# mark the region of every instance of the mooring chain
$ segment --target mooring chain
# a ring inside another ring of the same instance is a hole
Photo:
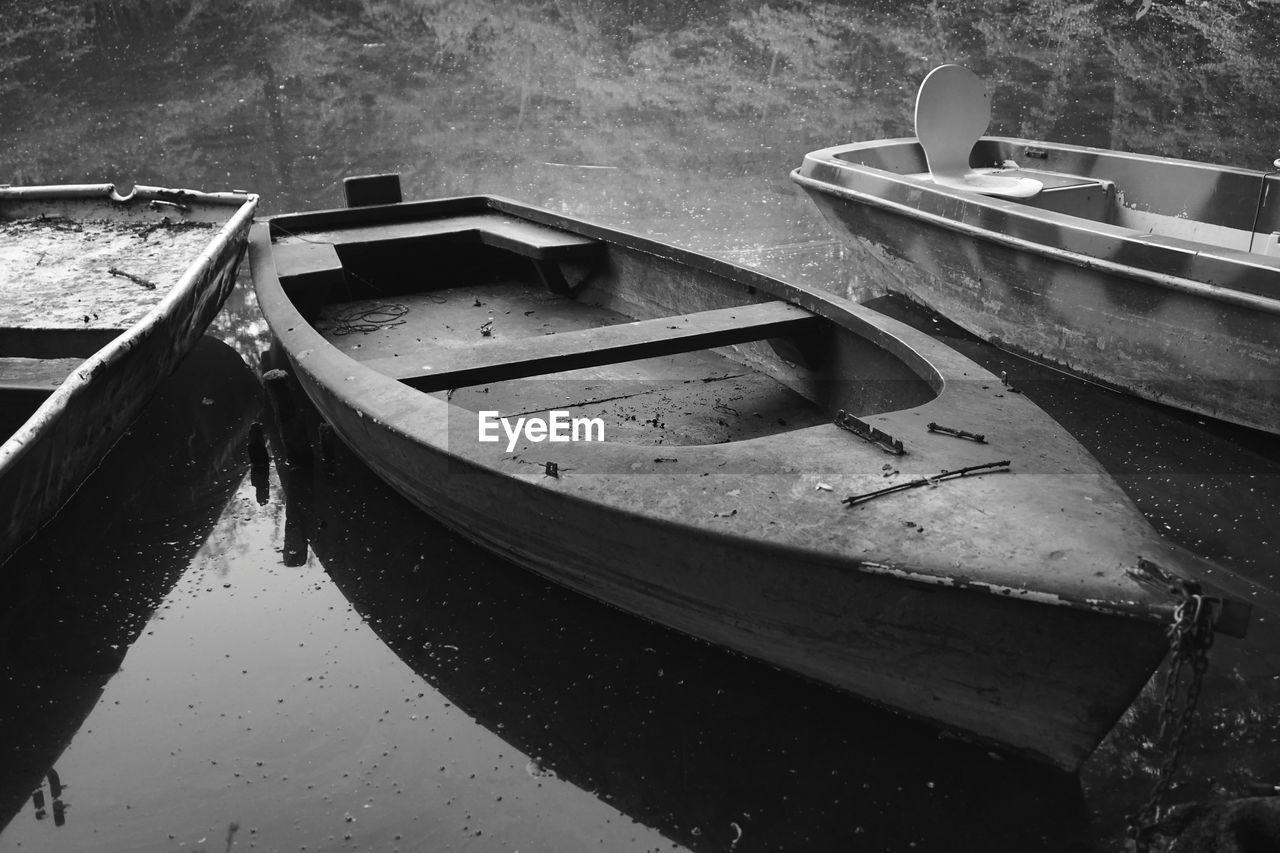
[[[1186,740],[1203,685],[1203,678],[1208,666],[1208,653],[1214,640],[1212,608],[1194,584],[1186,584],[1179,590],[1184,597],[1175,608],[1173,621],[1167,632],[1170,639],[1170,664],[1161,701],[1157,742],[1168,740],[1168,747],[1157,769],[1156,780],[1149,795],[1130,826],[1130,833],[1138,853],[1148,852],[1153,826],[1158,820],[1162,802],[1178,770]],[[1192,672],[1183,687],[1183,672],[1188,663]]]

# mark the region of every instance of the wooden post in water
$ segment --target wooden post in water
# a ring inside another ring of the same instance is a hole
[[[291,374],[281,369],[273,369],[265,372],[263,377],[268,399],[274,414],[279,434],[284,447],[286,459],[292,464],[308,467],[313,459],[305,427],[297,410],[290,387]]]
[[[259,505],[265,505],[269,499],[269,469],[270,457],[267,447],[264,428],[261,422],[255,421],[250,426],[248,441],[248,454],[250,462],[250,478],[255,490],[256,499]]]

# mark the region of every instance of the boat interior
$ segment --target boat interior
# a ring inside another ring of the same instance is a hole
[[[82,363],[146,315],[178,280],[183,269],[203,251],[219,218],[197,207],[184,209],[180,221],[171,219],[177,206],[111,196],[65,197],[24,196],[0,198],[0,442],[7,440]]]
[[[986,175],[1035,179],[1043,188],[1031,197],[1013,199],[1017,204],[1078,217],[1154,236],[1192,241],[1267,256],[1280,256],[1280,172],[1263,173],[1072,146],[1060,146],[1017,139],[985,137],[974,143],[968,158],[971,169]],[[922,145],[912,138],[849,146],[835,155],[847,163],[914,177],[928,177],[928,165]]]
[[[211,226],[206,223],[168,222],[161,213],[146,208],[136,214],[123,204],[102,200],[47,202],[18,200],[0,202],[0,442],[8,438],[84,362],[147,314],[175,282],[184,265],[196,257],[208,242]]]
[[[295,233],[288,218],[272,220],[276,269],[284,290],[307,320],[336,348],[379,372],[471,411],[491,410],[509,418],[571,408],[575,416],[603,419],[610,441],[647,445],[716,444],[830,423],[839,411],[857,415],[907,408],[934,398],[938,382],[930,371],[821,316],[769,296],[745,270],[687,263],[676,249],[664,253],[566,231],[504,211],[471,205],[443,214]]]
[[[1015,201],[1043,210],[1067,214],[1156,236],[1181,239],[1266,255],[1280,255],[1280,203],[1273,197],[1280,186],[1280,159],[1274,164],[1277,171],[1264,174],[1167,159],[1068,146],[1053,146],[1014,140],[984,138],[991,119],[990,97],[981,78],[963,66],[948,64],[933,69],[923,80],[917,94],[915,118],[918,158],[907,151],[887,170],[901,172],[948,187]],[[906,169],[894,167],[908,161]]]

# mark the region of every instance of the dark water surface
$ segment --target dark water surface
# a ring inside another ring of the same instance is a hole
[[[1144,798],[1161,754],[1153,745],[1159,683],[1151,685],[1075,781],[1002,757],[573,596],[477,550],[415,512],[340,449],[328,465],[249,470],[249,424],[264,417],[256,374],[270,339],[244,280],[200,348],[57,522],[6,567],[0,659],[0,850],[1008,850],[1121,849],[1124,819]],[[1122,3],[825,3],[391,0],[338,2],[142,0],[109,4],[48,3],[0,22],[0,183],[114,181],[259,191],[265,213],[339,204],[342,176],[399,170],[408,197],[490,191],[672,240],[861,298],[860,273],[786,174],[807,150],[856,139],[909,134],[914,89],[926,70],[944,61],[966,62],[992,83],[995,131],[1266,168],[1280,136],[1275,4],[1157,4],[1140,20]],[[1274,443],[1063,379],[983,346],[897,302],[875,305],[930,330],[1011,380],[1062,422],[1110,468],[1157,528],[1224,567],[1212,580],[1256,606],[1248,640],[1219,640],[1173,802],[1245,794],[1251,781],[1280,782],[1280,580],[1277,576],[1280,456]]]

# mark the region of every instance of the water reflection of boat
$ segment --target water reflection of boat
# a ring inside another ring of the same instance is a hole
[[[418,510],[386,486],[347,449],[338,444],[330,462],[310,468],[280,467],[288,514],[304,528],[313,553],[361,617],[404,662],[452,702],[531,759],[527,772],[565,779],[692,850],[882,849],[1023,851],[1077,849],[1089,832],[1077,780],[1037,763],[1005,759],[829,690],[649,624],[553,586],[423,518]]]
[[[0,188],[0,465],[0,563],[52,516],[139,414],[153,390],[197,341],[232,287],[257,196],[141,187],[122,198],[110,184],[81,186]]]
[[[307,393],[336,431],[380,476],[424,509],[490,549],[567,586],[679,630],[845,689],[873,701],[1071,769],[1078,765],[1124,711],[1162,657],[1178,597],[1154,579],[1155,566],[1192,574],[1207,570],[1195,557],[1161,539],[1098,464],[1048,416],[979,366],[910,327],[855,304],[665,245],[496,199],[471,198],[276,217],[256,229],[250,252],[261,306]],[[478,435],[482,412],[535,415],[571,408],[575,416],[599,418],[610,441],[485,443]]]
[[[244,439],[259,391],[255,376],[238,354],[225,345],[208,337],[200,339],[173,375],[163,382],[131,427],[58,515],[6,563],[0,658],[0,681],[5,684],[0,712],[0,827],[7,825],[62,752],[156,608],[201,546],[245,472]],[[49,807],[58,800],[50,791]]]
[[[916,299],[969,331],[1000,346],[1155,401],[1271,433],[1280,431],[1280,174],[1026,139],[983,137],[986,121],[964,141],[965,162],[982,180],[1031,179],[1043,187],[1032,197],[1011,198],[974,192],[961,181],[935,181],[918,138],[889,139],[836,146],[809,153],[793,175],[838,232],[865,256],[867,276],[879,286]],[[968,111],[981,115],[981,103]]]

